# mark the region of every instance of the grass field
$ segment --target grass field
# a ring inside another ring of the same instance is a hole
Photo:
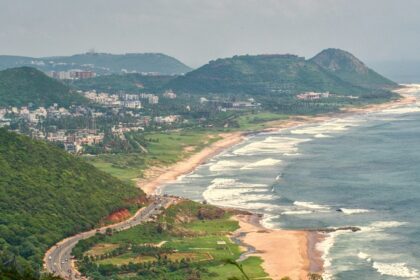
[[[238,117],[236,120],[237,121],[239,126],[239,130],[251,131],[256,130],[260,130],[268,127],[267,122],[273,121],[284,120],[288,118],[288,115],[272,113],[268,112],[262,112],[260,113],[243,115]]]

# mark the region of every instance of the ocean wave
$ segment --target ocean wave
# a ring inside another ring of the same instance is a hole
[[[399,107],[401,108],[386,109],[381,111],[380,113],[391,115],[398,115],[402,114],[415,113],[420,112],[420,107]]]
[[[273,158],[269,158],[262,160],[252,163],[246,165],[240,168],[243,169],[250,169],[262,167],[273,166],[281,162],[281,160],[271,159]]]
[[[344,231],[338,231],[327,234],[325,234],[325,238],[320,242],[316,244],[316,249],[322,253],[323,265],[324,270],[323,275],[322,274],[324,280],[329,280],[333,279],[333,275],[331,271],[332,261],[332,259],[330,255],[330,251],[334,245],[336,241],[337,236],[344,233],[342,232]]]
[[[358,258],[365,260],[369,262],[371,262],[371,257],[367,254],[363,252],[359,252],[357,256],[358,256]]]
[[[373,222],[370,226],[371,227],[379,229],[391,228],[398,227],[402,226],[407,224],[407,222],[393,221],[375,221],[377,222]]]
[[[293,204],[296,206],[312,209],[320,210],[324,210],[331,209],[327,206],[321,205],[316,204],[312,202],[296,201]]]
[[[274,209],[276,206],[269,203],[265,203],[264,201],[269,201],[273,199],[274,195],[269,189],[268,185],[262,184],[250,184],[239,182],[235,179],[223,178],[215,178],[203,193],[203,198],[210,203],[215,205],[227,207],[234,207],[243,209],[254,210]]]
[[[260,222],[263,227],[270,229],[278,228],[278,224],[272,221],[274,220],[278,218],[280,218],[276,215],[264,214],[263,217]]]
[[[340,208],[340,209],[343,213],[347,215],[360,214],[366,213],[370,212],[370,210],[364,209],[356,209],[344,208]]]
[[[220,160],[215,163],[210,165],[209,170],[213,172],[217,172],[235,169],[240,167],[243,166],[243,163],[237,161],[225,160]]]
[[[406,263],[386,263],[378,262],[374,261],[372,267],[375,269],[382,275],[394,276],[396,277],[409,278],[418,277],[420,273],[416,269],[408,267]]]
[[[280,214],[285,215],[299,215],[312,214],[313,212],[314,211],[306,210],[287,210],[289,211],[285,211]]]
[[[332,137],[332,136],[321,133],[317,133],[319,134],[315,134],[314,137],[317,138],[328,138]]]
[[[332,121],[328,121],[312,126],[303,126],[303,127],[291,130],[291,134],[302,135],[314,135],[314,137],[319,138],[331,137],[330,135],[326,135],[326,133],[334,133],[346,131],[352,127],[360,126],[360,124],[366,120],[351,118],[347,119],[340,119]]]
[[[311,139],[306,139],[286,137],[277,137],[271,136],[261,141],[253,142],[247,145],[241,147],[233,151],[233,154],[238,155],[260,155],[266,153],[289,154],[295,154],[299,151],[297,145],[304,142],[311,141]]]
[[[190,174],[192,175],[188,175],[187,177],[192,178],[202,178],[203,176],[204,175],[196,174]]]

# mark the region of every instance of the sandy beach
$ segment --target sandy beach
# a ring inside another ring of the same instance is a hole
[[[261,257],[263,261],[263,267],[272,279],[276,280],[281,278],[287,276],[294,280],[303,279],[307,279],[308,272],[315,272],[322,273],[322,253],[316,250],[316,242],[320,240],[320,235],[315,232],[283,230],[271,230],[264,228],[256,221],[246,216],[237,216],[240,226],[239,230],[245,234],[242,240],[245,243],[257,249],[254,255]],[[222,139],[188,158],[168,167],[162,168],[152,168],[149,176],[144,179],[139,179],[137,185],[149,195],[156,193],[157,188],[166,183],[176,180],[179,176],[190,173],[197,167],[208,159],[228,148],[239,143],[244,139],[246,134],[242,132],[234,132],[219,134]],[[351,107],[343,108],[340,112],[316,116],[294,116],[286,120],[268,122],[266,127],[270,127],[263,131],[276,131],[280,129],[306,124],[323,122],[351,114],[359,114],[373,112],[396,107],[416,102],[415,98],[409,95],[411,88],[402,88],[397,91],[401,96],[400,98],[386,103],[369,105],[361,107]]]
[[[311,267],[311,262],[316,262],[318,259],[311,259],[308,253],[309,232],[303,231],[281,230],[270,230],[263,227],[258,223],[258,217],[247,215],[238,215],[234,218],[239,221],[240,229],[234,234],[242,234],[240,240],[244,243],[256,248],[256,252],[249,255],[261,257],[264,261],[262,265],[264,269],[269,275],[274,280],[280,279],[287,276],[291,279],[306,279]]]

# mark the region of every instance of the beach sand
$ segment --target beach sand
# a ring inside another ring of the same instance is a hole
[[[247,233],[243,238],[243,242],[257,249],[256,255],[262,258],[264,268],[271,278],[276,280],[282,277],[287,276],[294,280],[297,279],[307,279],[308,272],[313,272],[322,273],[322,252],[318,252],[315,245],[323,237],[319,233],[306,231],[276,230],[269,230],[264,228],[256,222],[244,217],[237,217],[240,223],[240,231]],[[222,139],[188,158],[168,167],[155,167],[150,169],[145,179],[139,179],[137,185],[148,194],[155,194],[158,187],[166,183],[176,180],[179,176],[190,173],[197,167],[208,159],[228,148],[239,143],[244,139],[246,134],[242,132],[234,132],[219,134]],[[355,108],[353,107],[343,108],[339,113],[333,113],[317,116],[296,116],[292,117],[287,120],[274,121],[267,123],[268,128],[263,131],[278,131],[279,129],[288,128],[299,125],[323,122],[348,115],[349,114],[366,113],[389,109],[416,102],[415,97],[406,94],[411,93],[410,88],[404,88],[397,91],[401,96],[400,98],[386,103],[370,105]]]
[[[263,262],[262,266],[273,280],[277,280],[287,276],[291,279],[296,280],[307,279],[307,276],[312,266],[310,262],[316,262],[320,259],[311,259],[308,250],[311,232],[302,231],[284,230],[270,230],[263,227],[254,219],[255,215],[236,215],[235,219],[239,221],[240,228],[236,234],[242,233],[240,239],[243,243],[256,248],[256,252],[249,255],[262,257]],[[319,262],[317,267],[320,267]]]

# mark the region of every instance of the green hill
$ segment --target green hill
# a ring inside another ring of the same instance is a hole
[[[62,106],[68,106],[71,104],[77,104],[86,102],[85,98],[78,94],[71,92],[69,88],[57,80],[50,78],[40,71],[36,69],[28,67],[19,67],[0,71],[0,106],[26,106],[30,103],[32,103],[36,106],[49,106],[56,103]]]
[[[28,66],[35,67],[43,71],[65,71],[73,69],[91,70],[101,74],[118,74],[123,71],[140,73],[143,72],[165,74],[169,75],[186,73],[192,69],[178,60],[170,56],[159,53],[134,53],[120,54],[98,53],[86,53],[69,56],[44,57],[40,58],[17,56],[0,56],[0,69],[4,69],[14,67]]]
[[[373,89],[379,90],[397,85],[366,67],[355,67],[365,65],[353,57],[355,70],[350,72],[351,63],[338,63],[343,71],[335,71],[318,62],[320,59],[316,57],[310,60],[293,55],[246,55],[212,61],[201,67],[169,82],[167,86],[178,91],[203,94],[210,93],[246,93],[254,95],[263,94],[293,94],[305,91],[328,91],[342,95],[351,94],[357,95],[366,93]],[[357,71],[359,68],[364,71]]]
[[[168,86],[176,90],[194,93],[240,93],[240,92],[253,94],[270,93],[294,93],[311,90],[318,91],[329,91],[347,93],[352,93],[361,92],[360,88],[342,80],[333,74],[316,64],[301,57],[293,55],[260,55],[252,56],[246,55],[212,61],[196,70],[192,71],[169,82]]]
[[[398,84],[382,76],[366,66],[365,64],[350,53],[343,50],[330,48],[322,51],[310,60],[326,70],[337,76],[342,80],[358,86],[371,89],[384,88],[390,88],[388,89],[396,88]]]
[[[83,160],[68,154],[58,148],[46,143],[32,140],[28,137],[9,132],[4,129],[0,129],[0,260],[3,264],[6,259],[11,260],[15,255],[20,266],[36,268],[41,264],[42,258],[46,250],[55,243],[65,237],[91,228],[111,212],[124,207],[129,207],[134,199],[144,195],[140,190],[113,177],[97,169]]]

